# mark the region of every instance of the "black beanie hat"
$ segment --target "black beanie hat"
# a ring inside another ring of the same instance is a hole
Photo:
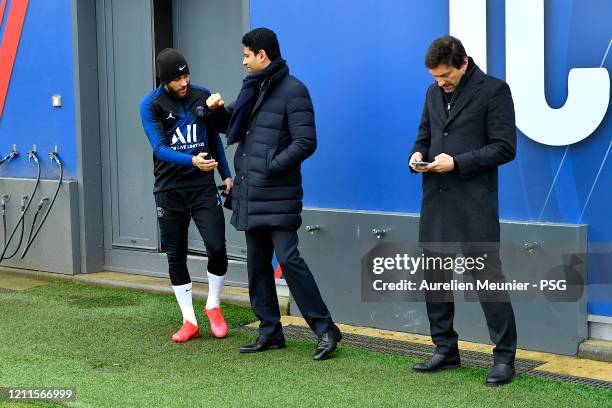
[[[159,53],[156,59],[157,70],[161,83],[166,84],[179,77],[186,74],[190,74],[189,67],[185,58],[180,52],[172,48],[166,48]]]

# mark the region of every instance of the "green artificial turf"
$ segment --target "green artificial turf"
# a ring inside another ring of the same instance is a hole
[[[289,339],[287,349],[244,355],[238,353],[239,346],[252,341],[255,335],[235,330],[238,326],[256,320],[249,309],[224,304],[223,311],[230,329],[227,338],[221,340],[213,338],[201,313],[202,301],[196,302],[203,337],[184,344],[171,343],[170,338],[181,322],[180,313],[173,296],[92,287],[69,282],[58,282],[24,291],[0,294],[0,386],[25,387],[70,387],[76,389],[76,401],[64,405],[82,407],[332,407],[553,407],[612,407],[612,393],[607,390],[518,376],[510,386],[493,389],[483,386],[487,371],[467,367],[431,375],[412,374],[410,369],[415,360],[341,347],[333,359],[321,362],[312,361],[315,343]],[[53,406],[43,403],[32,406]]]

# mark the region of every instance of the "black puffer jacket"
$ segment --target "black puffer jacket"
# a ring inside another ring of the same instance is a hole
[[[248,129],[240,139],[234,158],[235,178],[232,196],[232,224],[238,230],[250,230],[264,226],[296,231],[300,227],[303,195],[301,169],[301,163],[316,150],[316,135],[313,106],[309,93],[304,84],[290,74],[287,66],[283,65],[262,87],[250,118]],[[220,132],[225,133],[234,108],[231,104],[224,109],[217,109],[211,118]]]

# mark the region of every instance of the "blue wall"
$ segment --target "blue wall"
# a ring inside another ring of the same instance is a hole
[[[283,52],[292,72],[309,86],[315,104],[319,141],[318,151],[304,166],[305,205],[318,207],[419,213],[421,199],[420,178],[407,172],[407,157],[414,140],[426,88],[432,81],[423,65],[423,55],[432,39],[449,31],[448,0],[333,0],[307,0],[299,1],[251,0],[251,23],[253,27],[267,26],[278,32]],[[502,219],[589,224],[589,243],[603,253],[590,265],[589,278],[592,293],[612,280],[612,217],[608,216],[612,194],[609,181],[612,176],[612,166],[609,152],[612,140],[612,121],[609,109],[604,121],[589,138],[568,147],[551,147],[540,144],[518,133],[518,158],[500,170],[500,214]],[[3,114],[0,120],[0,156],[7,154],[15,142],[22,156],[0,168],[0,176],[34,177],[35,169],[24,154],[35,143],[42,159],[57,144],[69,179],[76,176],[76,145],[72,42],[71,0],[30,0]],[[546,93],[551,107],[563,106],[567,95],[567,74],[571,67],[599,67],[612,37],[612,3],[608,0],[571,1],[546,1]],[[504,0],[488,0],[488,72],[495,76],[505,78]],[[589,313],[612,316],[612,302],[590,301]],[[58,172],[50,160],[43,160],[43,178],[55,178]],[[62,94],[63,108],[51,108],[52,94]],[[612,51],[602,65],[612,70]],[[12,3],[8,0],[5,21]],[[0,25],[0,39],[6,24]]]
[[[251,27],[267,26],[276,31],[291,71],[309,87],[315,106],[319,143],[317,153],[304,164],[305,205],[319,207],[419,213],[421,197],[421,178],[407,171],[407,158],[415,138],[426,88],[432,81],[422,63],[426,48],[433,39],[449,32],[448,0],[379,0],[333,1],[319,0],[297,1],[251,0]],[[500,217],[509,220],[535,221],[589,224],[589,243],[600,250],[605,242],[606,253],[590,265],[589,276],[592,292],[602,288],[594,284],[612,283],[612,262],[606,262],[612,248],[612,219],[609,215],[611,198],[612,157],[606,157],[612,140],[612,120],[609,110],[602,124],[589,138],[568,147],[553,147],[540,144],[518,133],[518,159],[500,169]],[[570,67],[599,67],[612,37],[612,2],[605,0],[578,1],[559,0],[545,2],[546,91],[549,104],[554,107],[562,107],[567,96],[567,77]],[[504,0],[489,0],[487,6],[488,52],[488,73],[505,79]],[[612,316],[612,303],[591,301],[588,313]],[[612,51],[602,65],[612,70]]]
[[[57,143],[60,156],[65,166],[65,177],[76,178],[76,147],[72,36],[72,7],[71,0],[30,0],[8,90],[3,116],[0,120],[0,155],[4,156],[10,152],[13,142],[21,155],[13,161],[0,167],[0,177],[36,177],[35,165],[27,160],[26,153],[35,143],[41,159],[43,178],[56,179],[58,174],[57,166],[49,160],[47,155]],[[54,109],[51,105],[51,97],[55,94],[62,94],[63,107]],[[5,21],[11,4],[9,0],[5,14]],[[0,31],[0,39],[6,24],[4,22]]]

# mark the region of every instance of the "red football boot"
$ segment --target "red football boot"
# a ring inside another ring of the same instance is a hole
[[[199,328],[190,322],[189,321],[185,321],[180,329],[171,337],[174,342],[185,342],[193,338],[196,338],[200,336]]]
[[[210,321],[210,327],[212,332],[214,336],[218,338],[222,338],[226,336],[228,329],[226,323],[219,307],[216,307],[211,309],[205,309],[205,313]]]

